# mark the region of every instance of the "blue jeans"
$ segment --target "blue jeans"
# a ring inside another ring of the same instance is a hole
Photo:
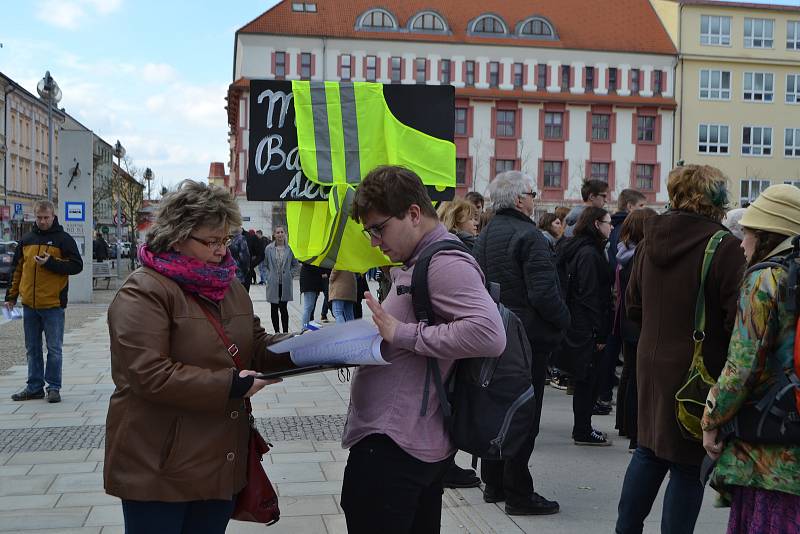
[[[161,534],[224,534],[234,509],[235,500],[209,500],[180,502],[140,501],[122,500],[122,507],[126,534],[148,534],[157,532]]]
[[[338,300],[331,300],[331,308],[337,323],[341,323],[354,320],[354,304],[352,301]]]
[[[318,296],[320,292],[308,291],[302,293],[302,304],[303,308],[302,323],[303,328],[306,328],[313,314]]]
[[[653,450],[640,446],[635,451],[625,475],[618,511],[618,516],[615,533],[620,534],[642,533],[643,524],[650,512],[664,478],[668,471],[670,475],[664,498],[661,523],[661,534],[676,534],[693,533],[703,499],[704,486],[700,479],[699,466],[679,464],[656,457]]]
[[[260,277],[260,282],[262,283],[266,283],[267,276],[266,271],[266,260],[263,260],[258,266],[259,273]]]
[[[64,326],[64,308],[34,309],[23,305],[23,322],[27,355],[28,371],[27,390],[31,392],[38,392],[43,390],[46,381],[49,389],[60,390],[62,385],[62,350]],[[44,333],[47,347],[47,355],[46,368],[44,362],[42,340],[42,333]]]

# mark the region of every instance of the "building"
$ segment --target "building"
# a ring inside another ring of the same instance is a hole
[[[226,174],[225,171],[224,163],[220,162],[211,162],[209,167],[208,182],[210,185],[214,185],[226,188],[233,192],[236,186],[230,183],[230,175]]]
[[[46,103],[0,72],[0,86],[2,90],[0,133],[0,157],[3,175],[2,182],[3,191],[2,202],[5,207],[0,213],[10,212],[10,220],[3,220],[3,239],[18,239],[33,227],[35,219],[33,212],[34,202],[47,198],[48,169],[49,165],[48,120],[48,108]],[[56,178],[58,174],[58,162],[59,130],[65,119],[65,113],[61,110],[54,108],[52,116],[54,125],[53,150],[53,201],[57,201]]]
[[[723,170],[731,179],[731,203],[740,206],[755,199],[770,184],[788,183],[800,186],[800,38],[800,6],[769,5],[705,0],[651,0],[677,46],[679,58],[676,74],[676,90],[679,106],[676,121],[675,159],[715,166]]]
[[[247,176],[249,79],[287,79],[374,81],[382,83],[452,85],[456,95],[455,125],[457,153],[457,182],[459,195],[474,189],[484,194],[491,178],[503,170],[518,169],[536,176],[542,208],[579,202],[581,181],[591,177],[608,181],[614,194],[630,186],[644,191],[652,203],[666,202],[666,176],[673,164],[674,76],[676,48],[647,0],[616,0],[612,2],[588,2],[581,0],[506,1],[487,8],[484,2],[444,0],[432,4],[418,0],[393,1],[376,4],[370,0],[353,0],[347,3],[319,0],[308,2],[282,2],[236,31],[233,77],[228,96],[231,155],[230,172],[237,191],[242,193]]]

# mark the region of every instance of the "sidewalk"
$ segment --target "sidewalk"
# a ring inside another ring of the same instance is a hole
[[[0,376],[0,532],[78,534],[123,533],[120,500],[103,494],[102,479],[104,426],[108,399],[114,387],[110,377],[107,327],[104,314],[65,334],[63,403],[50,405],[43,401],[13,402],[9,396],[25,384],[26,368],[18,364]],[[274,446],[264,465],[278,491],[282,514],[279,523],[270,527],[232,521],[227,532],[234,534],[260,532],[318,534],[347,532],[338,500],[347,453],[338,442],[349,398],[349,383],[340,382],[335,371],[303,377],[292,377],[278,385],[269,387],[254,398],[254,416]],[[445,490],[442,521],[444,533],[549,533],[612,532],[620,489],[628,461],[627,440],[619,439],[609,448],[576,447],[568,440],[572,423],[571,397],[549,387],[532,466],[538,493],[560,502],[562,513],[544,517],[506,517],[501,506],[483,503],[480,489]],[[709,534],[726,532],[727,511],[711,507],[714,493],[708,489],[696,531]],[[263,286],[250,288],[256,313],[268,329],[271,324]],[[615,437],[613,415],[593,418],[596,426]],[[659,533],[660,496],[644,532]],[[298,299],[289,304],[291,329],[300,326],[300,304]],[[459,465],[468,466],[469,458],[460,456]]]

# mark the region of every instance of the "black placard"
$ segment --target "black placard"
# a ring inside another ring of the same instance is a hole
[[[303,175],[297,148],[297,136],[291,82],[270,80],[250,80],[249,158],[246,191],[248,200],[263,201],[311,200],[316,201],[326,200],[328,189],[310,181]],[[450,86],[404,85],[384,85],[384,95],[388,107],[397,119],[411,127],[441,139],[454,141],[454,88]],[[451,187],[441,192],[432,187],[427,187],[432,200],[451,200],[455,194]]]

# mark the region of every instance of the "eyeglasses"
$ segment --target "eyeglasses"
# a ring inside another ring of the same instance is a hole
[[[599,220],[598,223],[603,224],[607,224],[611,225],[612,223],[612,221],[610,220]]]
[[[608,194],[606,193],[598,193],[600,194],[596,194],[596,196],[601,197],[605,200],[606,198],[607,200]]]
[[[532,197],[530,198],[536,198],[537,194],[535,191],[530,191],[532,192],[524,192],[520,195],[527,195]]]
[[[394,216],[390,216],[380,223],[379,224],[364,228],[363,231],[367,238],[371,238],[382,239],[382,231],[384,227]]]
[[[190,235],[189,234],[189,238],[204,245],[213,251],[229,246],[233,239],[229,236],[221,240],[206,240]]]

